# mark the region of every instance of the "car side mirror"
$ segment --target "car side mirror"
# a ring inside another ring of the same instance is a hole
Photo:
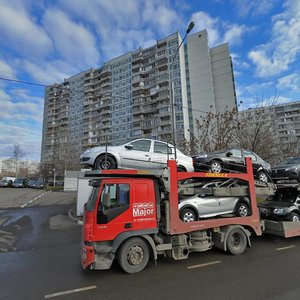
[[[233,153],[229,151],[229,152],[226,153],[226,156],[229,157],[233,155]]]
[[[132,150],[133,148],[133,146],[129,144],[130,145],[125,145],[125,148],[129,150]]]

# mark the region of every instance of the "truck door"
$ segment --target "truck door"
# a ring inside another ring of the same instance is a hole
[[[120,179],[110,179],[110,182],[105,182],[104,180],[100,191],[100,195],[97,207],[96,225],[95,236],[97,235],[96,239],[99,241],[104,240],[110,240],[114,239],[117,235],[123,232],[132,230],[132,211],[128,208],[130,208],[130,201],[131,193],[130,184],[128,181]]]

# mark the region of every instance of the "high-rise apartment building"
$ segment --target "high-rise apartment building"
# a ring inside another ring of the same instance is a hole
[[[296,101],[287,103],[260,107],[241,111],[239,113],[239,118],[241,121],[247,119],[247,120],[251,119],[253,121],[248,122],[248,126],[257,127],[257,122],[261,122],[261,126],[266,126],[273,136],[276,153],[273,159],[274,163],[277,163],[284,158],[291,156],[300,156],[300,101]],[[267,149],[270,145],[266,144],[265,146]],[[258,121],[258,116],[260,117]]]
[[[172,142],[172,115],[171,86],[173,86],[173,109],[176,137],[177,141],[189,138],[190,132],[197,135],[194,124],[200,113],[212,111],[217,113],[236,107],[236,100],[231,60],[227,44],[212,48],[208,48],[207,32],[204,30],[188,37],[186,45],[177,50],[181,40],[180,34],[176,33],[157,41],[155,45],[145,49],[137,49],[107,62],[101,67],[88,70],[64,80],[64,83],[49,85],[45,91],[45,97],[42,148],[41,159],[43,163],[52,163],[69,160],[74,161],[88,147],[107,144],[116,145],[138,138],[145,137]]]

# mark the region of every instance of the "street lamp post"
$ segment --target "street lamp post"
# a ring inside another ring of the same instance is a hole
[[[174,105],[175,107],[174,100],[174,87],[173,80],[170,75],[170,77],[169,79],[171,90],[170,98],[171,102],[171,108],[172,136],[174,148],[175,160],[177,159],[176,144],[176,137],[175,127],[176,122],[175,113]],[[172,59],[170,66],[170,70],[172,69],[175,59],[177,56],[180,48],[184,42],[187,36],[194,27],[195,24],[192,20],[189,24],[184,36],[181,42],[177,48],[175,53]]]

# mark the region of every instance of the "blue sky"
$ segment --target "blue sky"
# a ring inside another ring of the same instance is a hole
[[[52,84],[89,68],[101,66],[105,61],[137,48],[150,46],[156,41],[177,30],[183,35],[190,19],[196,23],[193,33],[207,28],[211,47],[228,41],[233,61],[238,101],[242,101],[243,110],[276,99],[276,103],[280,103],[300,100],[300,0],[200,0],[196,1],[172,0],[61,0],[53,1],[31,0],[0,0],[0,77],[44,84]],[[42,130],[43,100],[44,87],[16,83],[0,80],[0,158],[12,156],[14,143],[18,143],[25,153],[24,159],[35,159],[39,161]]]

